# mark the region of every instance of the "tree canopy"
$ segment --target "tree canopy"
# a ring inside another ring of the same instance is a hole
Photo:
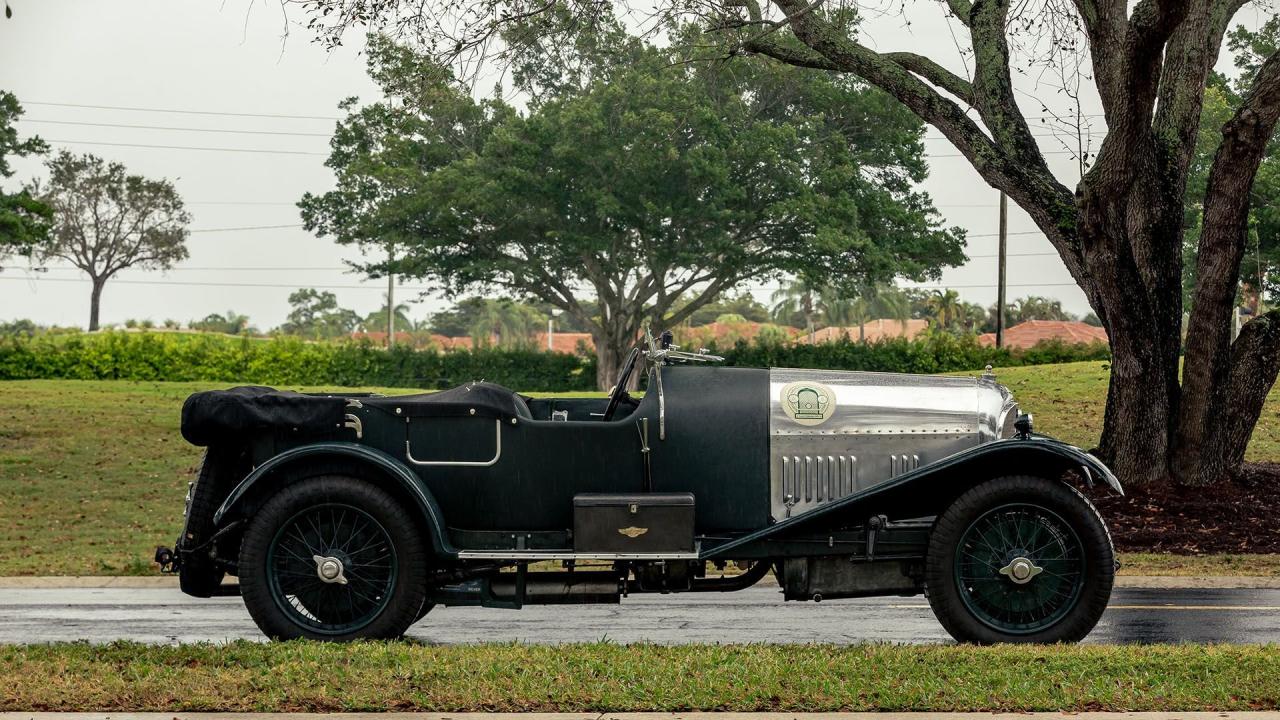
[[[106,282],[122,270],[132,267],[165,269],[189,256],[185,244],[190,216],[172,183],[166,179],[156,180],[129,174],[122,164],[108,161],[91,154],[77,155],[62,150],[47,161],[48,182],[30,184],[29,193],[54,209],[53,231],[36,249],[41,258],[65,260],[86,273],[92,282],[89,323],[89,331],[98,330],[101,295]]]
[[[361,324],[361,318],[355,311],[340,307],[336,295],[328,291],[321,291],[311,288],[302,288],[290,294],[288,299],[291,309],[286,321],[279,329],[285,334],[294,335],[315,339],[331,339],[350,335]]]
[[[36,245],[47,239],[53,211],[49,206],[31,195],[25,188],[9,194],[0,186],[0,264],[8,254],[30,255]],[[44,154],[48,148],[46,143],[37,136],[20,139],[13,124],[24,113],[16,97],[7,91],[0,91],[0,180],[12,177],[14,173],[10,165],[10,158]]]
[[[552,55],[527,53],[512,76],[531,100],[524,114],[496,98],[475,102],[437,62],[402,45],[375,37],[369,48],[370,72],[388,100],[359,108],[353,100],[333,139],[329,163],[339,178],[336,191],[304,197],[301,205],[306,226],[339,242],[386,246],[396,261],[370,264],[371,271],[434,279],[454,293],[486,287],[548,303],[590,330],[598,350],[601,386],[610,385],[620,355],[648,319],[658,328],[679,323],[742,282],[785,272],[827,283],[936,278],[942,266],[963,261],[961,232],[944,228],[928,197],[914,188],[926,175],[920,122],[893,100],[851,77],[826,76],[739,60],[713,65],[685,62],[671,51],[644,44],[611,25]]]

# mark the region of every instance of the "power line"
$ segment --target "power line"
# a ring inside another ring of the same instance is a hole
[[[386,291],[381,285],[319,285],[307,283],[284,284],[198,281],[134,280],[119,279],[108,281],[114,285],[137,285],[193,287],[248,287],[282,289],[296,289],[303,287],[321,289],[356,289]],[[0,280],[22,281],[35,283],[46,282],[90,282],[89,278],[12,277],[0,274]],[[398,286],[398,289],[419,292],[428,292],[440,289],[423,286]]]
[[[262,230],[292,228],[302,228],[303,224],[286,224],[282,225],[272,225],[250,226],[215,228],[194,229],[189,231],[191,233],[204,233],[221,232],[244,231]]]
[[[111,146],[179,150],[215,151],[260,154],[300,155],[311,156],[327,156],[329,153],[317,152],[260,149],[230,148],[182,146],[92,141],[47,139],[48,142],[78,145]]]
[[[317,137],[331,137],[330,133],[252,130],[205,128],[112,123],[104,123],[38,119],[23,119],[23,122],[30,122],[65,125],[153,130],[237,134],[284,136]]]
[[[22,100],[23,105],[35,105],[108,110],[203,115],[292,119],[317,120],[341,120],[343,117],[333,116],[298,115],[263,113],[252,113],[179,109],[80,104],[74,103],[48,102],[41,102]]]
[[[302,267],[266,266],[243,267],[229,266],[178,266],[163,270],[163,272],[184,271],[233,271],[237,272],[254,271],[271,271],[275,272],[286,271],[349,271],[355,269],[349,266],[324,266]],[[54,271],[82,272],[79,268],[71,266],[37,266],[29,269],[39,272]],[[14,269],[28,269],[19,267]]]
[[[207,205],[230,206],[296,206],[297,202],[281,202],[259,201],[186,201],[185,204],[190,205]]]

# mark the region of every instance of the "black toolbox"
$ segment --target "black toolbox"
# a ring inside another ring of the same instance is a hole
[[[631,494],[579,494],[574,497],[574,522],[573,539],[575,552],[644,553],[694,553],[694,496],[689,493],[635,493]]]

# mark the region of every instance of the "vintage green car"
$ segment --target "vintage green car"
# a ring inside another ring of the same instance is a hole
[[[1064,476],[1121,490],[1118,480],[1096,458],[1038,433],[994,376],[952,377],[714,366],[706,354],[685,352],[650,337],[627,357],[618,384],[607,398],[528,398],[494,384],[478,382],[435,393],[405,396],[307,395],[254,387],[195,394],[184,405],[183,436],[208,450],[188,496],[185,528],[174,549],[159,548],[156,559],[194,596],[239,591],[259,628],[269,637],[343,640],[398,637],[438,604],[514,608],[537,603],[615,603],[634,593],[722,592],[752,587],[772,572],[786,601],[926,593],[939,620],[956,639],[977,643],[1078,641],[1091,631],[1108,603],[1116,565],[1109,533],[1094,507]],[[642,367],[648,384],[642,399],[633,399],[624,388]]]

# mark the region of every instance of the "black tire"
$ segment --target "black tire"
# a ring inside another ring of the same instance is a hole
[[[193,552],[183,552],[179,574],[180,589],[186,594],[198,597],[210,597],[216,592],[226,572],[213,558],[213,548],[207,544],[217,529],[213,526],[213,516],[234,485],[242,480],[248,469],[242,450],[238,448],[212,447],[206,450],[197,469],[196,478],[189,490],[189,500],[186,507],[184,529],[175,546],[179,551],[199,548]]]
[[[1072,487],[1058,481],[1028,476],[1008,476],[987,481],[965,492],[939,516],[931,535],[926,566],[926,593],[939,623],[958,641],[978,644],[1079,642],[1094,628],[1109,602],[1115,576],[1115,555],[1109,531],[1092,503]],[[1031,557],[1031,570],[1015,569],[1015,558]],[[1013,580],[1019,571],[1032,577]],[[1041,550],[1015,549],[1034,545]],[[1021,529],[1029,527],[1025,541]]]
[[[343,476],[322,476],[289,485],[270,498],[255,515],[244,536],[239,563],[241,594],[252,617],[264,634],[275,639],[306,638],[341,642],[362,639],[388,639],[400,637],[418,618],[426,603],[428,560],[427,548],[413,519],[390,494],[367,481]],[[327,581],[319,575],[322,558],[337,559],[337,578]]]

